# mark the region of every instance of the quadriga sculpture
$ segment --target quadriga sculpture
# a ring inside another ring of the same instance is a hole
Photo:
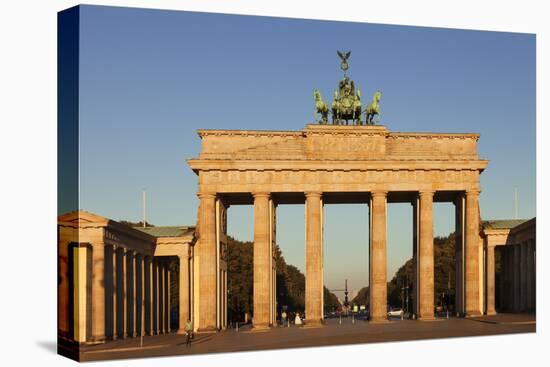
[[[333,124],[342,124],[345,122],[346,126],[349,120],[351,120],[358,124],[360,123],[361,111],[360,91],[355,89],[354,82],[350,81],[348,77],[344,77],[339,83],[339,90],[335,92],[334,99],[332,105],[332,120]]]
[[[366,114],[366,125],[370,125],[374,124],[373,121],[374,116],[380,114],[379,108],[379,104],[381,97],[381,93],[380,91],[376,91],[373,96],[371,103],[369,103],[365,110]]]
[[[319,90],[315,90],[314,92],[315,106],[315,112],[321,115],[321,120],[318,122],[321,124],[327,124],[328,122],[328,114],[329,108],[327,103],[322,100],[322,98],[321,94]]]

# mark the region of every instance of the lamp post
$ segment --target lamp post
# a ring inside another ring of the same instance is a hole
[[[405,311],[405,306],[406,304],[406,309],[408,313],[408,288],[409,290],[408,281],[408,277],[405,277],[405,281],[402,284],[402,289],[401,287],[402,293],[401,297],[402,299],[402,308],[401,308],[403,312],[402,311],[401,319],[403,319],[404,309]]]

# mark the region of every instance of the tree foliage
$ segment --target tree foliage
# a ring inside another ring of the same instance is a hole
[[[455,285],[456,281],[455,276],[455,234],[451,232],[450,236],[434,237],[434,304],[438,305],[443,303],[454,304]],[[402,303],[406,305],[407,301],[406,296],[407,292],[408,294],[409,309],[411,309],[414,289],[414,276],[415,276],[413,259],[408,259],[397,271],[391,280],[388,284],[388,305],[391,307],[401,307]],[[369,297],[368,286],[361,289],[351,302],[353,304],[369,304]],[[408,292],[406,288],[408,285]]]
[[[229,295],[228,306],[229,321],[244,320],[244,313],[253,314],[253,243],[240,241],[228,236],[228,291]],[[276,283],[277,313],[280,314],[284,305],[288,312],[299,312],[303,314],[305,309],[305,275],[296,267],[286,262],[279,247],[276,245],[274,250],[276,271]],[[324,295],[325,307],[331,309],[339,307],[338,298],[324,287]]]
[[[130,227],[143,227],[143,221],[134,222],[125,220],[120,220],[119,223],[126,225]],[[145,223],[147,228],[148,227],[154,227],[156,226],[152,224],[147,221]]]

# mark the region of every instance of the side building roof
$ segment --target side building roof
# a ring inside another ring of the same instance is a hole
[[[195,226],[156,226],[154,227],[133,227],[136,229],[150,235],[158,238],[163,237],[180,237],[190,235],[192,235],[195,230]]]
[[[496,229],[494,230],[503,229],[511,229],[523,223],[528,221],[528,219],[504,219],[500,220],[490,220],[482,221],[482,225],[483,229]]]

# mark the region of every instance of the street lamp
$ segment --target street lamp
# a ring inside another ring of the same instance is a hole
[[[409,299],[408,290],[409,289],[408,282],[408,277],[405,277],[405,282],[403,283],[402,290],[402,308],[403,312],[401,317],[403,320],[404,309],[405,311],[404,304],[405,302],[407,313],[409,308],[408,303],[408,297]]]

